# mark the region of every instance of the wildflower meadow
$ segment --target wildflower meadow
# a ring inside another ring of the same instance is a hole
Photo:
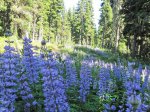
[[[46,41],[41,41],[42,47],[40,48],[40,52],[36,52],[36,51],[32,45],[30,39],[25,37],[23,41],[23,49],[19,52],[11,46],[11,42],[9,40],[4,48],[4,53],[0,54],[0,112],[150,112],[150,70],[149,66],[143,66],[141,63],[136,66],[128,61],[128,65],[124,65],[119,61],[116,63],[108,63],[95,57],[89,56],[78,57],[63,53],[58,53],[51,51],[46,48]]]

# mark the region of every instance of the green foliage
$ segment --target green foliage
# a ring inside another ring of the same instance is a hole
[[[29,36],[33,39],[36,40],[40,40],[40,41],[44,38],[49,41],[60,43],[65,42],[65,40],[69,40],[72,41],[68,38],[71,38],[69,34],[70,34],[70,28],[67,21],[67,17],[65,13],[64,8],[63,0],[32,0],[17,1],[13,2],[12,0],[8,1],[4,1],[2,0],[0,7],[0,35],[4,35],[7,30],[11,31],[14,35],[20,38],[23,38],[24,35]]]
[[[4,46],[7,45],[7,42],[5,42],[9,40],[12,41],[14,42],[10,45],[12,46],[18,50],[19,52],[21,50],[23,45],[22,44],[22,40],[18,40],[16,37],[12,36],[10,37],[0,37],[0,47],[1,45],[0,49],[0,53],[3,53],[4,51]]]
[[[127,1],[121,0],[102,0],[102,3],[100,7],[100,14],[101,12],[99,24],[98,32],[95,27],[93,15],[94,15],[93,11],[92,0],[79,0],[77,7],[69,10],[65,10],[63,0],[23,0],[19,1],[7,0],[0,0],[0,36],[5,36],[7,31],[11,31],[14,36],[21,39],[25,36],[28,36],[34,40],[40,41],[44,39],[48,42],[57,44],[61,44],[64,46],[67,44],[79,44],[90,45],[96,47],[108,48],[108,49],[117,51],[121,53],[126,53],[127,51],[129,55],[131,53],[137,58],[142,58],[146,60],[149,59],[150,55],[149,51],[150,49],[150,40],[149,35],[150,37],[149,28],[150,23],[149,12],[149,8],[150,2],[146,0],[125,0]],[[124,39],[126,40],[124,43]]]
[[[103,49],[105,47],[108,48],[111,46],[112,36],[112,22],[113,16],[112,9],[110,3],[110,1],[108,0],[103,0],[101,11],[100,19],[99,24],[100,24],[99,27],[99,37],[101,40],[101,45]]]
[[[121,12],[124,16],[125,27],[124,28],[123,32],[125,36],[125,37],[128,41],[128,43],[127,43],[131,51],[132,55],[132,57],[138,56],[142,57],[143,55],[143,58],[148,57],[149,59],[150,55],[148,52],[150,43],[149,39],[150,33],[149,34],[150,26],[149,28],[150,23],[150,19],[149,16],[150,12],[148,11],[150,3],[149,1],[145,0],[127,0],[123,3],[123,7],[121,11]]]
[[[71,33],[73,40],[75,40],[76,43],[84,44],[89,45],[94,45],[94,41],[92,40],[94,40],[95,32],[95,27],[93,21],[93,10],[92,1],[90,0],[83,0],[79,1],[76,11],[75,9],[71,10],[73,11],[69,10],[69,16],[71,16],[70,23],[71,29]]]
[[[127,49],[126,42],[123,41],[119,43],[119,49],[118,47],[119,53],[120,51],[123,55],[124,54],[128,52]]]

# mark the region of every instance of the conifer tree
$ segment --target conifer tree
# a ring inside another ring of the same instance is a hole
[[[103,0],[102,4],[100,5],[102,6],[101,10],[101,14],[100,17],[101,15],[100,19],[101,18],[99,22],[99,35],[101,39],[101,47],[108,47],[106,48],[110,47],[110,43],[111,43],[110,41],[112,37],[111,38],[112,28],[112,17],[113,19],[112,9],[110,4],[110,0]]]
[[[64,5],[63,0],[52,0],[50,4],[49,9],[48,19],[50,30],[51,35],[50,35],[53,40],[54,41],[58,42],[59,37],[60,39],[60,34],[62,30],[61,29],[62,25],[62,21],[64,10]]]
[[[122,24],[123,22],[121,21],[123,21],[121,17],[120,11],[121,9],[121,5],[123,1],[121,0],[111,0],[111,6],[113,10],[113,18],[112,33],[112,39],[113,37],[112,42],[114,40],[114,43],[113,42],[110,43],[114,44],[115,49],[116,52],[118,50],[119,42],[121,34],[119,34],[123,31],[122,30],[121,26],[124,26]]]
[[[124,16],[124,20],[125,24],[124,31],[123,30],[124,35],[128,41],[128,45],[131,51],[132,55],[132,57],[138,56],[139,55],[140,57],[142,53],[143,57],[150,57],[150,54],[147,52],[150,50],[149,48],[150,42],[149,38],[150,34],[149,32],[150,28],[150,21],[149,17],[150,13],[149,11],[150,7],[150,2],[147,0],[127,0],[123,3],[123,7],[121,11]]]
[[[94,37],[94,28],[93,17],[93,13],[92,0],[81,0],[80,2],[79,0],[78,6],[75,13],[76,15],[75,20],[76,18],[76,24],[75,28],[76,34],[76,40],[78,40],[78,43],[83,44],[91,44],[91,41]]]

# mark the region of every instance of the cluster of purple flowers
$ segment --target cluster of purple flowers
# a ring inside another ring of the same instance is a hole
[[[90,87],[92,82],[91,71],[91,67],[89,65],[88,60],[83,60],[81,65],[80,74],[80,88],[79,92],[80,94],[80,98],[82,102],[86,102],[86,98],[87,96],[90,92]]]
[[[76,68],[75,68],[73,60],[68,57],[65,61],[66,73],[66,84],[67,88],[73,86],[77,86],[78,82]]]
[[[45,109],[46,112],[69,112],[70,108],[69,109],[69,104],[68,104],[66,95],[65,88],[64,80],[62,76],[60,76],[58,71],[59,71],[56,64],[57,64],[56,60],[53,59],[51,54],[49,54],[48,59],[44,61],[43,66],[42,70],[41,68],[41,72],[43,75],[43,91],[45,99],[44,101]]]
[[[108,68],[102,67],[100,70],[99,75],[99,79],[98,86],[99,84],[98,88],[99,87],[98,95],[103,98],[104,98],[106,93],[108,93],[112,90],[110,89],[111,87],[111,83],[110,70]]]
[[[44,49],[46,53],[41,57],[37,57],[33,51],[33,47],[31,44],[32,41],[28,38],[24,38],[24,47],[22,56],[21,56],[15,52],[15,49],[9,46],[5,46],[5,51],[0,57],[0,112],[12,112],[16,111],[14,106],[17,100],[21,100],[24,107],[24,112],[29,112],[33,111],[32,108],[38,106],[39,102],[38,102],[36,94],[36,84],[40,84],[43,94],[42,98],[44,98],[44,108],[46,112],[70,112],[70,108],[67,97],[66,90],[76,92],[79,86],[79,91],[80,104],[85,104],[90,93],[94,94],[98,98],[103,99],[99,101],[104,101],[104,108],[103,112],[110,112],[108,111],[117,112],[115,111],[122,112],[133,112],[131,111],[140,112],[146,112],[149,108],[148,104],[150,104],[150,71],[145,68],[144,73],[141,65],[137,70],[132,68],[132,65],[129,65],[126,69],[120,65],[118,66],[108,63],[101,61],[97,61],[96,58],[88,57],[82,60],[80,68],[78,73],[75,65],[75,61],[71,57],[67,57],[62,64],[59,54],[54,55],[52,52],[47,52],[46,47]],[[113,101],[109,100],[116,96],[115,92],[120,90],[115,86],[119,86],[118,81],[123,88],[120,92],[124,95],[120,95],[125,99],[120,104],[116,103],[118,97]],[[45,46],[44,40],[41,44]],[[142,74],[144,75],[142,80]],[[75,88],[72,91],[72,87]],[[17,99],[17,95],[20,97]],[[78,74],[80,76],[78,79]]]
[[[150,88],[150,83],[149,74],[147,69],[144,70],[144,81],[142,81],[142,68],[141,64],[137,70],[136,70],[132,68],[132,65],[128,65],[127,69],[125,70],[123,67],[119,66],[113,66],[113,75],[115,78],[116,79],[112,81],[114,82],[112,83],[116,83],[114,81],[119,81],[119,83],[122,83],[124,88],[125,88],[124,95],[122,95],[123,99],[126,99],[124,103],[122,101],[119,105],[110,105],[113,103],[108,103],[104,105],[104,112],[111,111],[116,111],[117,108],[118,110],[118,112],[125,112],[123,111],[130,112],[147,112],[148,108],[149,108],[148,104],[150,103],[148,100],[150,99],[150,95],[149,93],[150,91],[149,86]],[[101,96],[105,94],[109,93],[109,82],[111,82],[110,75],[108,72],[110,70],[106,70],[106,68],[101,68],[100,73],[99,90],[99,96]],[[120,85],[116,85],[113,87],[118,86]]]
[[[38,69],[38,63],[36,57],[35,58],[34,53],[32,49],[33,47],[31,44],[32,41],[28,38],[25,37],[24,40],[24,49],[23,53],[22,62],[26,75],[29,79],[28,79],[30,84],[35,83],[37,83],[38,79],[38,71],[39,67]]]
[[[16,95],[17,89],[16,90],[17,84],[17,73],[15,67],[16,69],[16,55],[14,54],[15,50],[15,49],[9,46],[5,46],[5,51],[2,57],[1,63],[2,65],[1,64],[0,77],[0,111],[3,112],[14,112],[15,110],[14,104],[17,97]]]
[[[31,106],[35,106],[37,103],[34,98],[32,91],[31,86],[34,86],[38,81],[38,72],[37,67],[38,69],[37,65],[38,67],[35,57],[32,55],[34,54],[32,48],[31,41],[30,39],[25,37],[24,40],[24,44],[23,55],[19,68],[20,66],[19,83],[19,92],[21,96],[23,101],[24,101],[24,111],[28,111],[27,112],[31,110]]]
[[[105,110],[102,112],[115,112],[116,110],[116,106],[114,105],[104,104]]]
[[[126,83],[126,87],[125,85],[126,89],[127,102],[126,106],[128,107],[126,111],[128,112],[133,111],[140,111],[145,112],[147,111],[147,107],[149,106],[145,105],[140,93],[141,89],[141,78],[142,68],[140,65],[137,71],[134,72],[136,73],[133,72],[131,77]]]

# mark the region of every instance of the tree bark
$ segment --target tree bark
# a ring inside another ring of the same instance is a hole
[[[115,45],[115,52],[117,52],[119,43],[120,35],[120,29],[118,25],[117,28],[116,36]]]
[[[105,31],[105,18],[104,20],[104,24],[102,36],[102,48],[104,48],[104,43]]]
[[[133,44],[133,50],[132,57],[134,58],[136,55],[136,41],[137,37],[135,33],[134,35]]]
[[[43,26],[41,26],[39,30],[39,36],[38,41],[42,41],[43,39]]]
[[[33,16],[33,26],[32,35],[32,39],[35,40],[35,36],[36,28],[36,18],[34,13]]]

